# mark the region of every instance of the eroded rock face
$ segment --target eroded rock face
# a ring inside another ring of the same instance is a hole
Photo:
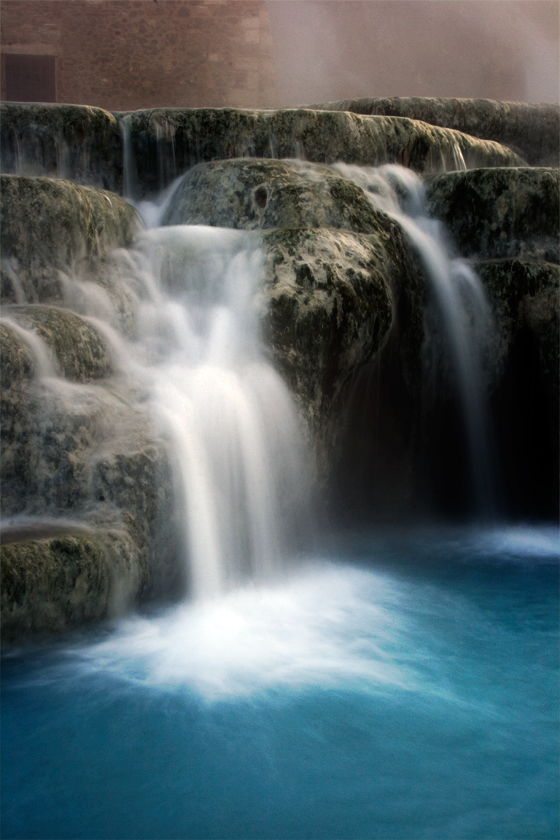
[[[510,148],[524,159],[530,166],[558,166],[560,151],[560,109],[559,105],[500,102],[483,99],[458,99],[419,97],[393,97],[389,98],[366,98],[326,103],[310,107],[325,110],[341,110],[363,115],[378,115],[394,117],[404,117],[425,122],[433,125],[460,131],[473,137],[496,141]]]
[[[306,110],[248,111],[225,109],[160,109],[121,115],[128,121],[139,192],[143,195],[156,192],[169,184],[179,175],[198,163],[235,158],[299,158],[318,163],[346,162],[367,165],[396,162],[421,172],[438,171],[457,168],[458,156],[469,166],[515,166],[524,163],[515,153],[495,142],[473,138],[459,132],[397,117],[363,117],[348,113]]]
[[[166,446],[144,413],[126,402],[127,386],[124,382],[105,380],[95,385],[30,379],[26,366],[19,380],[2,392],[2,497],[4,519],[15,515],[54,519],[68,517],[88,524],[94,533],[97,548],[90,561],[93,565],[102,552],[101,566],[110,570],[109,583],[102,587],[92,570],[92,586],[62,589],[72,599],[73,607],[62,611],[50,627],[34,613],[42,611],[43,590],[56,572],[56,556],[64,574],[65,550],[59,541],[53,540],[48,548],[49,564],[34,576],[16,566],[26,561],[27,553],[17,545],[9,550],[11,572],[24,590],[14,619],[7,611],[4,616],[24,631],[68,630],[85,620],[108,617],[136,603],[173,592],[184,586],[174,541],[174,492]],[[30,537],[31,552],[40,555],[42,542]],[[92,603],[80,604],[81,596]],[[54,598],[62,604],[63,594]]]
[[[8,174],[69,179],[76,183],[106,189],[118,193],[122,193],[122,140],[118,122],[114,115],[100,108],[78,105],[19,103],[3,103],[0,107],[0,153],[1,171]]]
[[[560,170],[549,168],[497,168],[448,173],[430,178],[427,185],[427,202],[431,213],[446,224],[462,255],[486,259],[517,257],[530,260],[559,261],[560,247],[558,235],[560,219]]]
[[[328,480],[330,458],[344,420],[343,392],[354,372],[378,353],[384,344],[394,319],[395,303],[407,276],[413,271],[410,255],[398,229],[388,218],[376,235],[362,235],[326,229],[278,229],[265,232],[266,266],[264,297],[264,330],[277,364],[289,386],[308,425],[310,441],[315,449],[319,480],[323,484]]]
[[[2,227],[1,231],[2,265],[1,299],[3,303],[59,302],[63,297],[61,273],[79,273],[95,277],[104,259],[111,249],[130,245],[141,226],[140,218],[132,206],[114,193],[80,186],[67,181],[4,175],[0,177]]]
[[[3,176],[3,250],[13,276],[4,298],[24,301],[3,306],[0,336],[2,342],[1,443],[2,517],[47,517],[51,522],[70,517],[88,524],[91,534],[85,537],[72,533],[46,540],[24,532],[20,542],[2,548],[6,603],[3,615],[6,641],[35,633],[66,631],[83,622],[102,619],[143,600],[160,596],[184,585],[175,543],[173,484],[166,446],[146,412],[138,408],[138,394],[116,373],[107,339],[91,322],[63,306],[79,303],[82,276],[107,286],[113,247],[130,244],[140,224],[135,210],[115,194],[41,178]],[[112,294],[116,310],[124,300],[115,277]],[[57,306],[34,302],[46,298]]]

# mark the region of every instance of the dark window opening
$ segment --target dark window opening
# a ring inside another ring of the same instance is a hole
[[[5,70],[6,100],[20,102],[56,102],[55,63],[55,56],[35,55],[5,54]]]

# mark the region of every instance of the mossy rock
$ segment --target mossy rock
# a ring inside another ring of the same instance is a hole
[[[405,296],[403,289],[409,277],[411,287],[415,284],[413,263],[399,228],[385,216],[385,224],[374,236],[327,229],[280,229],[263,232],[266,256],[263,301],[264,333],[279,368],[293,393],[309,429],[309,437],[315,447],[318,479],[321,484],[328,481],[330,455],[344,422],[344,390],[354,373],[376,355],[383,346],[393,322],[399,296]]]
[[[482,280],[493,308],[500,335],[500,347],[501,367],[505,366],[513,343],[520,332],[527,332],[532,334],[539,349],[541,376],[546,387],[551,405],[555,407],[558,414],[560,375],[559,351],[560,345],[560,266],[556,264],[511,259],[475,263],[476,268]]]
[[[35,358],[31,348],[22,337],[10,324],[3,322],[0,325],[0,387],[3,392],[14,385],[27,384],[35,372],[36,366]]]
[[[351,113],[304,110],[253,111],[227,108],[175,109],[162,108],[122,114],[129,126],[133,156],[137,170],[138,196],[160,191],[181,174],[198,163],[235,158],[298,158],[317,163],[341,162],[374,165],[390,162],[402,163],[420,172],[455,169],[458,151],[469,166],[510,166],[523,164],[523,160],[510,150],[493,141],[479,140],[458,132],[399,117],[362,117]]]
[[[55,388],[34,380],[2,391],[2,439],[1,466],[3,518],[22,515],[51,520],[77,517],[105,535],[102,540],[112,578],[111,601],[123,608],[152,599],[181,593],[185,583],[176,542],[178,530],[175,526],[174,485],[166,447],[144,413],[127,404],[125,383],[107,383],[111,390],[101,386],[59,382]],[[36,632],[47,632],[40,622],[30,628]]]
[[[63,297],[60,272],[71,273],[76,272],[94,278],[99,265],[113,248],[129,246],[143,225],[135,209],[119,196],[110,192],[79,186],[68,181],[57,181],[46,178],[3,175],[0,179],[0,209],[2,220],[0,239],[3,263],[2,284],[2,302],[14,303],[59,302]]]
[[[29,636],[64,632],[81,625],[107,617],[109,610],[111,574],[107,557],[101,544],[94,539],[74,536],[62,536],[51,539],[26,541],[5,545],[0,548],[2,624],[3,643],[17,641]]]
[[[100,108],[80,105],[21,103],[3,103],[0,107],[0,149],[1,171],[8,174],[49,177],[67,179],[79,184],[92,186],[121,193],[123,180],[123,145],[118,121],[114,115]]]
[[[513,257],[534,261],[558,262],[560,247],[558,234],[560,221],[560,173],[557,168],[509,168],[481,169],[443,174],[427,179],[427,204],[431,213],[446,224],[462,255],[484,259],[499,259]]]
[[[556,104],[536,104],[512,102],[502,102],[485,99],[469,99],[421,97],[388,97],[384,98],[365,98],[332,102],[311,106],[323,110],[341,110],[363,115],[402,117],[418,120],[437,126],[457,130],[476,138],[496,141],[512,149],[532,166],[558,166],[560,151],[560,107]]]
[[[174,194],[163,220],[163,225],[186,224],[199,224],[240,229],[303,228],[333,228],[350,230],[360,233],[373,233],[378,228],[378,214],[361,189],[327,166],[293,161],[252,160],[241,159],[200,164],[189,171]]]
[[[6,316],[37,335],[43,340],[55,358],[61,374],[72,381],[86,382],[108,376],[112,371],[111,356],[105,340],[93,326],[78,315],[65,309],[41,305],[19,306],[4,307]]]

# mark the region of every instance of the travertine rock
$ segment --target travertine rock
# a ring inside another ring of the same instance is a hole
[[[540,166],[558,166],[560,151],[560,106],[552,104],[533,104],[518,102],[500,102],[484,99],[457,99],[421,97],[392,97],[388,98],[365,98],[332,102],[311,106],[323,110],[341,110],[363,115],[402,117],[418,120],[437,126],[457,130],[476,138],[496,141],[512,149],[531,165]]]
[[[486,259],[516,257],[533,261],[558,262],[560,257],[559,225],[560,221],[560,171],[552,168],[513,168],[480,169],[442,174],[429,179],[427,185],[427,204],[432,214],[446,224],[461,253],[465,256]]]

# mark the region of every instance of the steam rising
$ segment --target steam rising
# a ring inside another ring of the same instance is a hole
[[[426,96],[488,98],[508,101],[557,102],[559,97],[559,7],[556,2],[515,0],[333,0],[329,3],[315,0],[267,0],[276,58],[281,104],[286,106],[360,97],[395,96]]]

